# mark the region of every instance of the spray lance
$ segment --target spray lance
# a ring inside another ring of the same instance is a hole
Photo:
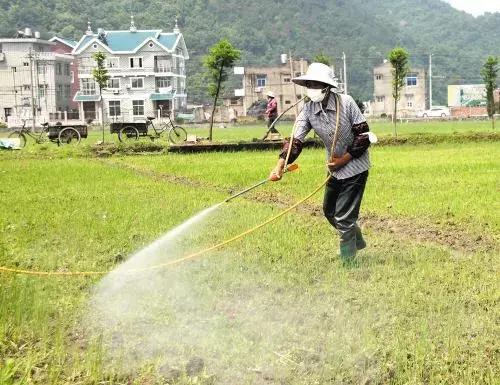
[[[240,196],[262,185],[271,180],[271,178],[269,177],[227,198],[224,202],[228,202],[239,196]],[[303,97],[280,114],[272,123],[269,129],[264,137],[265,138],[276,123],[284,114],[299,103],[305,99],[305,97]],[[291,172],[295,171],[300,167],[296,164],[291,164],[285,167],[284,172]],[[296,123],[292,130],[291,139],[289,140],[293,141],[293,137],[295,129]],[[290,145],[287,155],[286,160],[287,162],[290,155],[291,146]]]
[[[228,202],[239,196],[244,194],[264,184],[269,181],[270,181],[270,178],[267,178],[263,180],[250,187],[247,188],[231,196],[224,200],[224,202]],[[291,172],[295,171],[300,167],[296,164],[291,164],[286,167],[285,172]]]

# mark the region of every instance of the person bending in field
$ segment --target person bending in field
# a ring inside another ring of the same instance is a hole
[[[356,103],[351,96],[340,94],[335,92],[338,86],[331,68],[321,63],[311,63],[305,75],[291,79],[294,83],[307,88],[307,95],[310,101],[305,104],[303,109],[296,119],[296,131],[288,163],[292,163],[301,153],[303,140],[312,128],[322,140],[326,148],[328,158],[326,165],[331,176],[325,188],[323,207],[324,215],[333,227],[338,231],[340,238],[340,257],[348,259],[354,257],[357,251],[366,247],[361,230],[357,223],[361,203],[368,175],[370,164],[368,149],[370,142],[368,133],[369,127],[364,117]],[[270,179],[276,181],[281,179],[285,165],[285,161],[290,144],[286,140],[276,166],[271,172]],[[340,105],[339,117],[338,138],[333,153],[332,148],[336,127],[337,117],[337,101]]]

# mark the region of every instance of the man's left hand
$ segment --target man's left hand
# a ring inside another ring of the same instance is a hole
[[[343,156],[339,157],[334,156],[327,164],[328,167],[334,170],[338,170],[339,169],[349,162],[352,158],[352,157],[349,153],[345,153]]]

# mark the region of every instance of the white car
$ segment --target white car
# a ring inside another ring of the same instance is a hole
[[[416,116],[419,117],[423,118],[434,117],[442,117],[442,118],[450,116],[450,111],[448,107],[436,106],[433,107],[427,110],[417,112]]]

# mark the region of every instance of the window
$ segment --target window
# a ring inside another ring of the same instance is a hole
[[[63,87],[60,83],[58,86],[57,84],[56,93],[56,97],[61,98],[63,97]]]
[[[140,89],[144,88],[144,78],[131,78],[131,88],[134,89]]]
[[[64,87],[64,96],[65,98],[69,98],[71,93],[71,86],[68,84],[67,83]]]
[[[376,96],[376,101],[379,102],[384,102],[385,98],[385,96]]]
[[[132,105],[133,103],[133,115],[136,116],[143,116],[144,114],[144,100],[133,100]]]
[[[381,80],[383,79],[383,75],[381,74],[376,74],[375,77],[376,80]]]
[[[93,79],[81,79],[81,88],[83,95],[95,95],[96,87],[95,83]]]
[[[94,49],[97,49],[98,47],[98,45],[94,43],[93,46]]]
[[[39,98],[45,97],[46,95],[47,86],[45,83],[44,85],[40,85],[38,88],[38,94]]]
[[[121,110],[120,101],[109,101],[109,116],[115,116],[113,117],[121,116]]]
[[[142,57],[130,57],[129,60],[130,64],[130,68],[142,68],[143,66],[143,62]]]
[[[107,87],[109,89],[120,89],[120,79],[118,78],[111,78],[108,80]]]
[[[23,66],[25,67],[29,67],[30,63],[29,65],[29,62],[23,62]]]
[[[291,81],[292,80],[288,77],[285,77],[283,80],[284,83],[290,83]]]
[[[106,59],[106,67],[109,68],[118,68],[119,66],[119,58],[117,57],[110,57]]]
[[[56,66],[56,75],[62,75],[62,63],[57,63]]]
[[[73,85],[74,81],[74,71],[70,71],[71,82]]]
[[[413,102],[412,101],[408,101],[407,103],[407,107],[412,108],[413,106]]]
[[[285,104],[291,104],[291,101],[289,100],[285,100]]]
[[[26,84],[22,86],[24,91],[28,91],[31,90],[31,86]]]
[[[231,99],[231,100],[230,104],[233,105],[238,105],[239,100],[237,99]]]
[[[43,63],[38,63],[37,66],[37,70],[38,74],[45,74],[46,72],[46,65]]]
[[[417,73],[409,73],[406,78],[406,85],[409,86],[417,86]]]
[[[257,87],[265,87],[266,85],[267,75],[257,75],[256,80]]]
[[[65,65],[65,75],[68,75],[69,76],[71,72],[70,69],[70,64],[68,63],[66,64]]]
[[[151,42],[147,45],[151,48],[155,47],[153,46],[155,45]]]
[[[170,78],[164,77],[160,77],[156,79],[156,82],[157,88],[166,88],[171,86],[171,82]]]

